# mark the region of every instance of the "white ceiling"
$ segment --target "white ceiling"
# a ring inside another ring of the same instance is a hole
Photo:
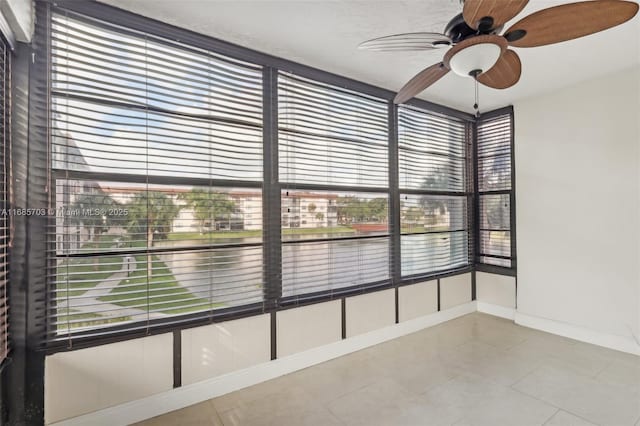
[[[106,3],[143,15],[257,50],[396,91],[409,79],[423,68],[441,60],[444,51],[386,53],[361,51],[356,48],[360,42],[375,37],[413,31],[443,31],[445,24],[463,8],[458,0],[252,0],[101,0]],[[517,85],[507,90],[481,89],[481,109],[486,110],[511,104],[518,99],[549,91],[640,64],[640,17],[636,16],[632,21],[601,33],[556,45],[529,49],[515,49],[521,57],[523,65],[522,78]],[[420,98],[470,112],[474,101],[473,80],[451,73],[421,94]],[[540,9],[569,2],[558,0],[532,0],[518,18]]]

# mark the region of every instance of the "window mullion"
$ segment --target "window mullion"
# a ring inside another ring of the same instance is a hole
[[[277,307],[282,296],[282,259],[281,236],[281,193],[279,179],[278,130],[278,71],[271,67],[265,67],[263,71],[263,196],[263,235],[264,293],[265,306],[268,311]]]
[[[398,108],[391,100],[388,105],[388,122],[389,144],[388,148],[389,168],[389,231],[391,236],[390,253],[390,271],[393,285],[397,285],[400,283],[402,274],[401,269],[401,223],[400,216],[401,212],[400,203],[399,178],[398,139]]]

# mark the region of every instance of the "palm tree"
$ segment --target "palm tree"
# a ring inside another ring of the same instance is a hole
[[[179,213],[180,207],[175,204],[171,198],[164,193],[155,191],[145,191],[135,195],[128,204],[128,231],[133,240],[142,240],[142,236],[146,236],[146,247],[152,247],[156,238],[161,239],[166,239],[168,234],[171,230],[173,221]],[[152,275],[152,255],[147,253],[147,272],[149,279]]]
[[[96,192],[82,193],[74,202],[71,206],[72,210],[78,213],[71,216],[71,220],[80,224],[88,230],[88,239],[95,244],[98,242],[100,235],[108,230],[112,225],[116,218],[110,213],[117,204],[115,200],[100,190],[96,190]],[[94,263],[94,270],[99,270],[99,263]]]
[[[170,197],[164,193],[155,191],[137,193],[128,204],[128,232],[133,236],[146,236],[146,243],[147,247],[152,247],[155,239],[166,239],[168,234],[171,230],[173,221],[179,213],[180,207],[176,205]]]
[[[203,233],[206,223],[210,221],[214,222],[218,219],[226,218],[228,220],[237,208],[235,202],[229,198],[228,194],[216,192],[199,188],[193,188],[192,190],[179,196],[179,199],[184,200],[188,206],[194,210],[194,216],[199,223],[200,233]]]
[[[106,232],[111,225],[112,216],[108,215],[109,210],[115,206],[116,202],[109,196],[101,192],[95,193],[87,193],[80,195],[72,205],[71,210],[78,213],[72,217],[88,229],[89,236],[89,240],[96,242],[101,233]],[[103,209],[106,214],[97,214]]]
[[[435,190],[447,190],[449,184],[448,173],[441,168],[436,168],[429,176],[425,177],[421,186],[422,189]],[[427,196],[422,196],[420,200],[420,207],[424,209],[425,213],[429,216],[431,221],[435,224],[435,217],[437,214],[444,215],[447,209],[447,202],[441,199],[437,199]]]

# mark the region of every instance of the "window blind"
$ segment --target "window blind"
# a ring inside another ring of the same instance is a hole
[[[285,183],[384,188],[388,186],[388,130],[386,101],[356,92],[281,73],[278,78],[280,180]]]
[[[348,289],[361,288],[387,282],[390,278],[388,178],[388,114],[386,101],[360,93],[281,72],[278,77],[279,176],[282,187],[281,199],[282,219],[282,293],[284,298],[302,299],[318,294],[334,294]]]
[[[513,172],[512,163],[512,113],[503,113],[485,119],[481,118],[477,125],[477,171],[479,206],[479,262],[498,266],[513,267],[512,250],[512,226],[511,215],[513,194],[512,179]]]
[[[401,268],[403,276],[427,274],[469,265],[469,242],[467,158],[467,125],[464,121],[438,114],[411,106],[401,105],[398,110],[399,179],[401,208]]]
[[[11,236],[10,229],[10,217],[4,213],[9,209],[11,175],[10,170],[11,104],[11,52],[5,39],[0,35],[0,66],[2,74],[0,76],[0,135],[1,139],[0,154],[0,197],[3,213],[0,217],[0,363],[5,360],[9,352],[8,315],[9,308],[8,293],[7,289],[9,276],[9,245]]]
[[[52,173],[55,183],[50,236],[51,244],[47,316],[50,341],[104,334],[113,330],[147,328],[156,324],[211,316],[215,311],[262,304],[263,297],[262,222],[262,67],[68,12],[53,14],[51,42]]]

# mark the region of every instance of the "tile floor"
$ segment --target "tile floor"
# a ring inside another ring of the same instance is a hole
[[[419,332],[267,382],[143,422],[137,426],[207,425],[242,426],[265,425],[289,426],[306,425],[321,426],[344,425],[390,426],[401,425],[463,425],[512,426],[545,425],[580,426],[585,425],[640,426],[640,358],[518,326],[509,321],[482,314],[471,314]]]

